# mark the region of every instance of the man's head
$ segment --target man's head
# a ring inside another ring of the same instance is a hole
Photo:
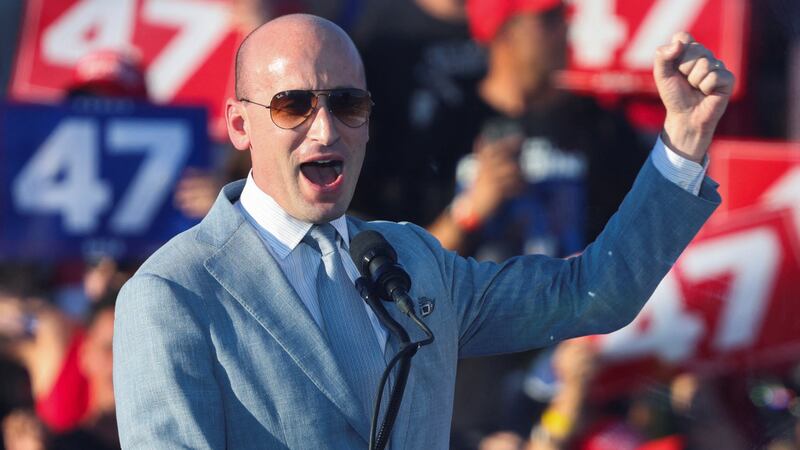
[[[347,95],[333,100],[324,92],[316,96],[316,107],[304,121],[286,122],[280,110],[266,108],[278,93],[278,100],[286,100],[282,93],[290,90],[367,89],[362,61],[353,43],[343,30],[331,22],[315,16],[296,14],[277,18],[256,29],[241,44],[236,60],[236,99],[229,99],[226,106],[226,117],[229,136],[236,149],[251,151],[254,179],[257,185],[274,199],[287,213],[300,220],[315,223],[327,222],[344,214],[352,198],[363,161],[368,135],[368,123],[353,127],[359,120],[332,114],[331,103],[347,101]]]
[[[467,11],[471,31],[474,39],[488,48],[490,56],[490,70],[502,69],[512,73],[523,91],[535,93],[549,86],[554,72],[565,67],[566,61],[566,24],[564,18],[564,6],[562,0],[468,0]]]

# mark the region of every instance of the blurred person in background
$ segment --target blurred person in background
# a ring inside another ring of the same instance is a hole
[[[45,275],[41,269],[31,264],[2,262],[0,267],[0,419],[2,426],[4,448],[20,450],[38,450],[43,448],[46,432],[44,427],[33,411],[34,399],[31,384],[31,377],[22,358],[21,347],[31,340],[35,324],[32,316],[23,313],[22,303],[28,298],[43,296],[46,291]]]
[[[485,53],[470,37],[463,0],[418,0],[388,1],[367,2],[351,34],[363,57],[371,94],[376,104],[370,119],[370,137],[359,185],[367,189],[357,189],[350,210],[361,217],[400,221],[404,220],[426,226],[432,223],[453,196],[453,176],[458,159],[471,149],[475,133],[486,116],[486,111],[475,95],[476,84],[485,75]]]
[[[114,323],[114,308],[117,294],[117,290],[111,290],[99,301],[93,305],[92,312],[87,322],[83,342],[78,352],[77,358],[80,372],[86,380],[87,400],[86,409],[80,420],[73,429],[53,437],[50,448],[54,450],[103,450],[120,448],[116,421],[112,371],[112,343]]]
[[[88,320],[84,323],[74,320],[58,309],[48,298],[50,289],[44,288],[48,283],[41,278],[33,281],[24,289],[17,288],[21,273],[18,265],[9,264],[0,273],[3,279],[0,283],[0,333],[2,354],[20,363],[29,376],[30,384],[19,381],[18,389],[30,389],[32,400],[31,409],[36,412],[26,412],[25,405],[18,404],[6,430],[14,435],[23,431],[26,436],[37,429],[32,420],[40,421],[53,446],[63,439],[76,439],[77,443],[85,444],[91,438],[79,436],[83,434],[103,436],[97,439],[109,443],[105,448],[116,448],[116,426],[113,419],[114,409],[111,348],[113,327],[113,311],[118,285],[127,279],[124,273],[117,272],[105,282],[90,279],[101,276],[88,271],[86,285],[98,289],[105,285],[104,292],[96,291],[93,295],[100,295],[93,302]]]
[[[578,338],[559,343],[552,355],[552,367],[556,376],[555,393],[534,423],[528,436],[509,431],[497,432],[484,438],[477,447],[481,450],[510,450],[514,449],[539,450],[702,450],[759,448],[766,441],[762,438],[746,436],[733,419],[731,409],[735,403],[720,393],[720,378],[704,378],[692,373],[680,373],[663,385],[654,379],[643,385],[613,395],[593,396],[593,387],[598,381],[596,376],[604,367],[598,349],[590,339]]]
[[[521,435],[511,431],[505,431],[494,433],[484,438],[477,447],[481,450],[504,450],[508,449],[543,450],[591,449],[596,450],[634,450],[644,442],[643,435],[625,421],[624,416],[618,412],[610,414],[601,411],[589,398],[596,375],[601,366],[597,349],[588,338],[576,338],[559,343],[547,362],[551,364],[555,377],[555,392],[533,425],[529,435]]]
[[[53,275],[52,302],[24,302],[19,306],[24,315],[31,317],[33,325],[32,340],[17,349],[31,377],[36,413],[52,437],[50,446],[86,427],[105,422],[107,414],[113,416],[114,409],[110,349],[113,326],[113,302],[115,294],[134,271],[137,263],[128,261],[120,262],[105,254],[93,254],[81,259],[73,259],[57,262]],[[66,100],[72,102],[88,102],[104,99],[140,102],[148,102],[148,92],[143,63],[136,49],[100,49],[84,55],[76,64],[73,71],[73,79],[66,92]],[[113,443],[116,439],[116,427],[114,422],[97,427],[96,432],[109,436],[106,440]],[[89,446],[87,438],[75,441]]]
[[[605,110],[592,98],[571,93],[555,87],[555,74],[566,66],[567,28],[562,0],[471,0],[466,3],[472,35],[488,51],[488,71],[476,90],[489,113],[474,144],[474,151],[459,163],[458,183],[460,192],[429,229],[446,247],[481,259],[502,260],[519,253],[537,253],[563,257],[579,251],[598,234],[624,197],[647,154],[642,141],[620,112]]]
[[[481,260],[501,261],[518,254],[541,254],[563,257],[580,251],[597,236],[621,202],[647,155],[646,147],[621,113],[604,109],[592,98],[572,93],[556,88],[555,73],[565,68],[567,55],[567,28],[564,3],[560,0],[470,0],[465,4],[472,37],[488,52],[488,68],[474,94],[482,105],[484,121],[471,134],[466,129],[462,132],[475,142],[461,152],[473,151],[462,158],[451,181],[460,191],[428,229],[445,247]],[[463,360],[459,365],[459,378],[454,431],[466,435],[492,431],[500,424],[503,376],[524,366],[530,355],[495,356],[485,360]]]

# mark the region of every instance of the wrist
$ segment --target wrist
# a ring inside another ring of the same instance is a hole
[[[713,134],[702,130],[691,130],[684,126],[676,126],[673,121],[668,117],[661,133],[661,139],[669,150],[687,159],[701,164],[712,140]]]
[[[483,220],[477,211],[468,195],[464,194],[459,194],[450,205],[450,215],[455,224],[463,231],[469,233],[476,231],[482,226]]]

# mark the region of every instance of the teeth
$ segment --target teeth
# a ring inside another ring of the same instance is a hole
[[[342,165],[337,165],[339,164],[333,166],[333,167],[337,176],[341,174],[342,172]]]
[[[333,161],[331,160],[322,160],[318,161],[315,161],[315,163],[320,164],[327,164]]]

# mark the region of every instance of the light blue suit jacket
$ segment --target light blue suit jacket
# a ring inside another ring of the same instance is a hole
[[[124,449],[315,449],[366,449],[370,418],[347,385],[322,334],[255,231],[234,206],[243,186],[242,180],[226,186],[203,223],[174,238],[152,256],[123,288],[118,300],[114,340],[114,378],[120,434]],[[411,296],[432,298],[436,309],[424,319],[437,338],[433,345],[422,348],[414,358],[406,392],[390,443],[392,449],[446,449],[448,445],[457,358],[520,351],[580,335],[611,332],[629,323],[719,202],[715,182],[705,179],[699,196],[693,196],[667,180],[648,161],[621,207],[596,242],[580,256],[564,260],[537,256],[516,257],[502,264],[479,263],[442,249],[436,240],[416,225],[348,220],[351,236],[365,229],[379,230],[393,245],[413,281]],[[414,325],[389,304],[390,313],[417,339],[422,337]],[[387,343],[394,351],[399,344],[391,337]]]

